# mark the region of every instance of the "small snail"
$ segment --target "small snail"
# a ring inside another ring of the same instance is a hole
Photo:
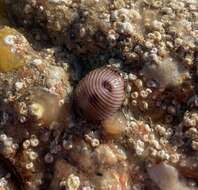
[[[124,80],[120,75],[118,72],[111,68],[105,67],[102,68],[99,68],[92,71],[85,76],[79,83],[75,91],[74,99],[75,103],[79,110],[88,120],[96,121],[100,121],[103,120],[117,112],[118,110],[121,106],[123,102],[125,93],[124,88]]]

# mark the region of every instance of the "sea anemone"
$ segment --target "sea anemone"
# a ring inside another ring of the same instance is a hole
[[[184,67],[175,60],[171,58],[166,58],[161,60],[156,64],[146,64],[143,69],[143,73],[146,79],[147,80],[151,79],[157,82],[162,89],[168,87],[177,87],[181,85],[184,81],[185,79],[189,78],[189,74]]]

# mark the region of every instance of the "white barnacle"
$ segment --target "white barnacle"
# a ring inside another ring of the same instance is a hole
[[[80,181],[79,177],[74,175],[75,174],[71,174],[71,176],[70,174],[67,180],[68,189],[71,190],[77,190],[78,189],[80,185]]]
[[[6,177],[2,177],[0,180],[0,187],[4,187],[6,186],[8,182],[5,178]],[[5,188],[3,188],[3,189],[4,189]]]
[[[32,60],[31,64],[34,65],[38,65],[42,64],[43,61],[40,59],[36,59]]]

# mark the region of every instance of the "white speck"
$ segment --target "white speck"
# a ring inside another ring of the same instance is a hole
[[[0,141],[6,141],[7,140],[7,136],[5,134],[1,134],[0,137]]]
[[[67,2],[64,0],[48,0],[48,2],[53,3],[58,3]]]
[[[160,150],[158,153],[158,157],[164,160],[168,160],[170,157],[165,151],[166,150]]]
[[[48,77],[47,75],[48,79],[46,81],[47,86],[50,88],[55,88],[55,86],[66,79],[66,74],[63,68],[55,66],[50,66],[52,67],[49,67],[48,73]]]
[[[139,140],[136,142],[135,149],[137,155],[142,155],[144,151],[144,142],[140,140]]]
[[[30,63],[34,65],[38,65],[42,64],[42,60],[40,59],[35,59]]]
[[[12,47],[11,50],[12,53],[15,53],[16,52],[16,48]]]
[[[89,186],[84,186],[86,187],[82,187],[82,190],[95,190],[93,188]]]
[[[132,88],[128,83],[127,87],[127,91],[129,94],[132,90]]]
[[[22,89],[23,87],[23,83],[21,82],[16,82],[15,85],[16,90],[18,91]]]
[[[5,44],[10,45],[14,45],[15,41],[14,43],[14,39],[17,37],[13,35],[7,35],[4,39]]]
[[[136,80],[137,78],[137,76],[131,73],[129,75],[129,80]]]
[[[43,11],[44,9],[44,7],[43,6],[39,6],[40,11]]]
[[[0,187],[5,187],[7,184],[8,183],[6,179],[4,177],[0,179]]]
[[[118,25],[118,31],[121,33],[128,34],[132,34],[134,31],[134,27],[128,22],[122,22],[124,23],[119,22]]]

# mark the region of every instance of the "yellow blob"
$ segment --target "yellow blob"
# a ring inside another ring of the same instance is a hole
[[[19,37],[20,33],[19,33],[15,30],[7,26],[0,29],[0,72],[5,72],[12,71],[24,65],[25,63],[25,61],[20,51],[20,50],[17,49],[17,45],[15,41],[15,38]]]
[[[60,109],[59,105],[59,101],[58,97],[54,95],[49,93],[50,92],[43,90],[45,89],[39,89],[39,88],[33,90],[30,97],[30,103],[29,110],[32,116],[43,124],[49,124],[57,119],[59,114]]]
[[[30,107],[30,108],[32,115],[34,115],[37,119],[41,119],[43,117],[45,110],[45,108],[43,107],[44,106],[38,103],[33,103]]]
[[[127,126],[127,122],[124,116],[121,112],[118,112],[116,113],[112,116],[108,118],[102,122],[102,125],[106,133],[110,134],[111,135],[121,135],[125,130]]]

